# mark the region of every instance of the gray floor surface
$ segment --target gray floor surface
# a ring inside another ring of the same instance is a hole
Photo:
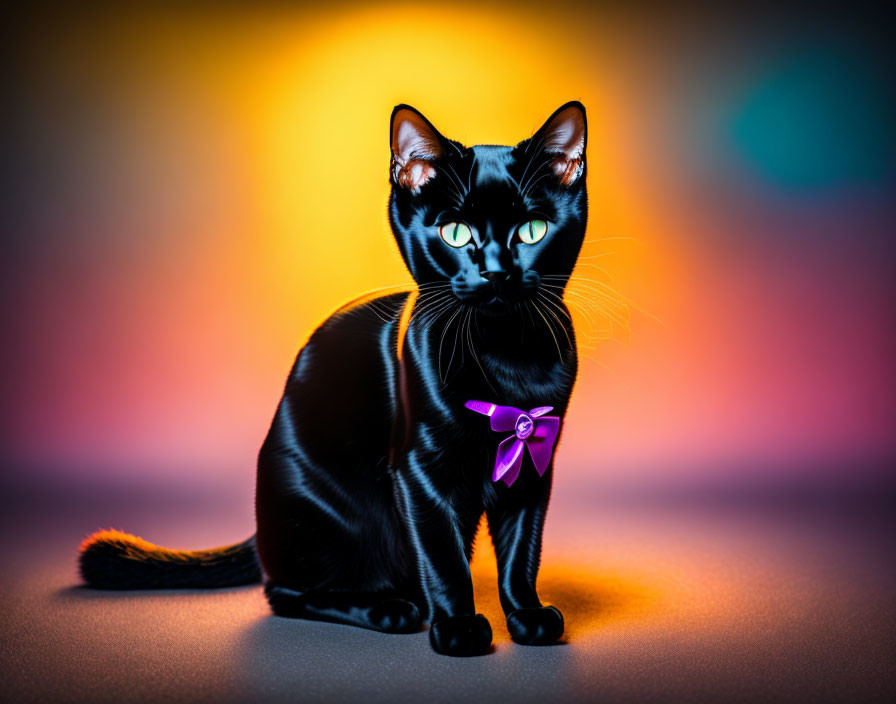
[[[478,608],[492,621],[496,644],[490,656],[451,660],[430,651],[427,633],[399,636],[272,617],[258,587],[205,592],[101,593],[78,586],[74,555],[80,538],[100,527],[117,527],[172,547],[197,548],[234,541],[251,532],[251,497],[201,497],[130,490],[105,495],[33,491],[12,491],[3,516],[2,609],[0,616],[0,700],[20,702],[490,702],[617,701],[648,702],[827,701],[864,702],[896,700],[896,567],[891,555],[895,524],[884,501],[858,505],[769,500],[732,501],[730,497],[612,497],[572,491],[556,495],[549,513],[540,581],[542,598],[562,608],[568,625],[564,643],[546,648],[520,647],[509,641],[497,601],[493,557],[484,534],[480,534],[473,569]]]

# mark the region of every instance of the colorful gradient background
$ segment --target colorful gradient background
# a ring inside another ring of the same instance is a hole
[[[874,481],[890,476],[896,454],[894,269],[895,102],[883,26],[866,18],[669,10],[659,14],[553,3],[330,4],[323,9],[170,10],[49,18],[21,26],[13,47],[17,79],[12,94],[10,210],[5,227],[3,449],[7,471],[41,481],[133,481],[251,489],[256,456],[296,352],[315,325],[345,301],[374,288],[409,282],[387,226],[388,117],[394,104],[406,101],[423,111],[445,134],[467,143],[514,143],[530,135],[559,104],[577,98],[588,107],[590,226],[579,274],[608,283],[634,302],[629,332],[598,322],[582,368],[559,457],[562,482],[650,486],[700,483]]]

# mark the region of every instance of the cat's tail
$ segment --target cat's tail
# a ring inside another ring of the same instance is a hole
[[[124,590],[133,589],[214,588],[260,583],[262,575],[256,552],[254,536],[238,544],[205,550],[195,551],[172,550],[157,546],[133,535],[112,530],[94,533],[81,544],[79,558],[80,572],[88,586],[98,589]]]

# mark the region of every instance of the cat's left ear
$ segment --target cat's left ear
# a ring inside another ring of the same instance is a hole
[[[545,123],[528,142],[536,148],[540,148],[550,159],[550,166],[561,185],[567,187],[578,181],[584,171],[585,151],[587,136],[587,125],[584,105],[577,101],[571,101],[558,108]]]
[[[391,119],[391,131],[390,140],[392,156],[391,177],[394,184],[410,190],[414,194],[419,193],[420,188],[436,175],[434,162],[444,156],[446,140],[424,116],[409,105],[401,104],[394,108]]]

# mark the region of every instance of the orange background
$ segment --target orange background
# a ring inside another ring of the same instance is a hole
[[[590,224],[579,275],[607,283],[633,301],[630,333],[598,319],[582,367],[559,457],[568,482],[633,483],[877,475],[896,456],[892,282],[892,135],[885,126],[894,104],[866,41],[825,27],[782,23],[774,34],[750,33],[737,18],[590,10],[560,2],[549,5],[421,4],[330,5],[326,10],[165,11],[50,22],[21,39],[18,218],[11,224],[9,343],[4,442],[8,465],[34,474],[251,485],[254,461],[295,353],[314,326],[344,302],[374,288],[409,282],[387,225],[388,119],[393,104],[406,101],[421,110],[444,134],[465,143],[515,143],[530,135],[562,102],[579,98],[588,108]],[[803,163],[842,141],[857,160]],[[779,90],[782,79],[800,84],[805,53],[807,92]],[[794,135],[817,134],[816,149],[796,150]],[[832,66],[844,70],[855,94],[844,97]]]

